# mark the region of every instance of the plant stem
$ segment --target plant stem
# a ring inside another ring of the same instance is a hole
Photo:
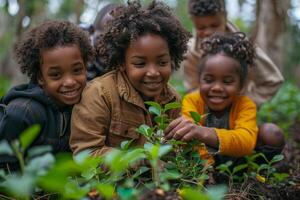
[[[12,145],[11,145],[16,157],[17,157],[18,160],[20,164],[21,173],[22,173],[23,175],[25,166],[24,162],[23,153],[18,149],[18,145],[16,143],[12,143]]]

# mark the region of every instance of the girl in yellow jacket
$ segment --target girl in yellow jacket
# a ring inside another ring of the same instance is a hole
[[[202,44],[205,54],[199,66],[200,86],[198,91],[188,94],[183,101],[182,112],[183,116],[174,120],[167,128],[165,132],[166,139],[172,138],[185,141],[198,140],[210,148],[200,148],[200,154],[202,158],[210,158],[207,149],[213,149],[213,153],[222,155],[214,158],[221,158],[225,156],[236,157],[240,157],[251,154],[256,145],[258,136],[258,130],[256,122],[256,105],[249,97],[240,95],[241,92],[246,82],[248,67],[253,64],[254,50],[253,46],[248,40],[243,33],[238,33],[240,32],[227,35],[214,35],[203,42]],[[259,136],[259,146],[262,147],[261,151],[271,156],[275,155],[281,152],[283,145],[273,145],[275,140],[277,144],[283,144],[284,142],[280,131],[275,131],[273,135],[269,134]],[[202,115],[207,114],[202,120],[199,125],[194,123],[191,116],[191,112],[196,112]]]

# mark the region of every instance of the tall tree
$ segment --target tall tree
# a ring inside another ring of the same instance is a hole
[[[279,68],[282,72],[283,66],[284,45],[287,21],[287,12],[291,4],[290,0],[256,0],[256,20],[253,37],[260,46],[271,58]]]

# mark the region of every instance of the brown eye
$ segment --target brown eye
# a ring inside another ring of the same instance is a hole
[[[141,68],[145,66],[145,62],[134,62],[131,64],[135,66],[133,67],[140,68]]]
[[[51,72],[47,75],[52,79],[59,79],[61,76],[62,75],[58,72]]]
[[[84,67],[82,66],[78,66],[80,67],[75,67],[73,70],[74,74],[76,74],[77,75],[82,73],[84,69]]]
[[[211,77],[204,77],[203,80],[205,83],[211,83],[215,80]]]
[[[226,84],[230,84],[234,82],[236,80],[232,77],[227,77],[229,78],[226,78],[222,81]]]
[[[164,66],[168,65],[169,61],[164,60],[166,61],[164,61],[163,59],[161,62],[160,60],[158,64],[160,65],[158,66]]]

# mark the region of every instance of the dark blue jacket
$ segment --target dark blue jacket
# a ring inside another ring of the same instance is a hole
[[[0,141],[5,139],[9,142],[19,137],[20,133],[34,124],[41,124],[41,132],[31,146],[46,145],[51,145],[52,147],[53,153],[64,151],[70,151],[68,141],[69,143],[70,127],[70,120],[72,107],[59,108],[51,98],[47,96],[44,90],[37,85],[33,84],[23,84],[25,85],[20,85],[13,88],[1,99],[1,103],[4,104],[4,114],[0,122]],[[0,163],[4,161],[2,155]]]

